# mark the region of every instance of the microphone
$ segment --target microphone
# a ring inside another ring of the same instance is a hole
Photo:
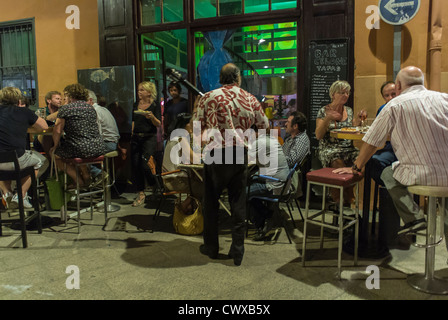
[[[183,79],[181,74],[177,71],[175,69],[167,68],[166,71],[167,76],[173,81],[181,82],[182,83],[190,90],[197,95],[205,96],[204,95],[198,88],[197,88],[188,81],[185,79]]]

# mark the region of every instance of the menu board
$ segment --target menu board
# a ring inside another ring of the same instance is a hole
[[[329,95],[329,90],[332,84],[338,80],[344,80],[348,81],[349,63],[349,38],[343,38],[341,39],[319,40],[310,41],[308,55],[308,62],[306,82],[306,99],[308,108],[309,129],[312,148],[315,152],[318,146],[318,142],[315,136],[316,122],[317,115],[320,109],[330,103],[331,99]]]
[[[348,80],[348,69],[349,65],[348,50],[348,39],[334,39],[332,40],[321,40],[311,41],[309,48],[309,82],[308,86],[309,90],[309,94],[310,118],[311,122],[315,122],[319,110],[331,102],[329,91],[330,86],[337,80]]]

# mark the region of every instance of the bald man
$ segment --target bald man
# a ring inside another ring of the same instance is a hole
[[[381,176],[399,214],[405,224],[397,234],[404,234],[421,230],[426,228],[426,222],[423,214],[418,205],[414,202],[413,197],[407,190],[407,186],[417,185],[438,186],[448,186],[448,167],[445,162],[448,157],[448,94],[427,90],[424,86],[424,74],[419,68],[411,66],[401,70],[397,76],[396,83],[397,97],[388,103],[379,115],[363,139],[364,143],[359,155],[352,168],[343,168],[334,171],[338,173],[356,173],[361,172],[367,162],[379,147],[383,146],[389,135],[394,150],[398,160],[384,170]],[[445,216],[445,233],[448,233],[447,221],[448,216],[446,211]]]

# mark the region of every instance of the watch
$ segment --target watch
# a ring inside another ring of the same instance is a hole
[[[360,173],[362,170],[359,168],[358,168],[356,164],[353,164],[352,169],[354,171]]]

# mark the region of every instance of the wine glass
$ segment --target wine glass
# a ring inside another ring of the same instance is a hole
[[[365,131],[366,127],[367,111],[363,110],[361,110],[359,114],[359,116],[361,121],[360,128],[361,126],[361,131]]]

